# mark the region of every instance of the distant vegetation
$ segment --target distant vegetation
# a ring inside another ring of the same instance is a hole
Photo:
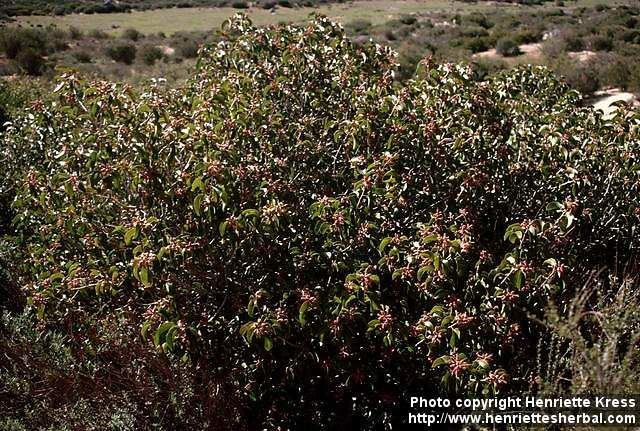
[[[573,87],[587,94],[604,86],[616,86],[635,91],[640,90],[640,65],[636,60],[640,55],[640,7],[620,6],[615,8],[601,7],[563,9],[550,6],[546,8],[516,11],[496,9],[491,11],[452,15],[444,13],[410,16],[375,26],[363,20],[355,20],[345,24],[347,31],[360,41],[370,38],[398,49],[402,77],[412,76],[419,61],[426,56],[431,56],[437,61],[472,61],[480,77],[522,63],[545,64],[566,78]],[[522,54],[518,45],[540,43],[540,49],[533,55]],[[497,50],[498,57],[477,57],[473,55],[493,48]]]
[[[0,15],[8,17],[22,15],[64,15],[74,13],[82,13],[86,14],[126,12],[134,10],[138,11],[165,8],[214,7],[227,6],[246,7],[248,3],[231,0],[123,0],[119,1],[99,0],[5,0],[0,5]],[[326,3],[338,0],[281,0],[281,5],[290,7],[299,6],[309,7],[321,3]],[[268,0],[257,0],[254,4],[259,6],[274,4]]]
[[[54,91],[24,103],[10,91],[5,97],[17,103],[0,138],[0,214],[6,214],[0,233],[0,289],[25,295],[0,296],[0,377],[0,429],[216,429],[379,429],[393,421],[393,411],[407,404],[410,395],[491,397],[528,391],[540,394],[639,394],[640,298],[638,294],[640,207],[640,113],[624,108],[608,121],[592,109],[579,107],[580,95],[543,66],[520,66],[479,80],[471,66],[422,60],[412,79],[396,82],[397,57],[392,48],[351,40],[340,26],[322,17],[304,25],[255,29],[244,16],[235,16],[215,43],[206,43],[189,83],[172,89],[157,81],[135,87],[66,73],[57,80]],[[427,26],[407,18],[396,29]],[[124,37],[116,44],[148,43]]]
[[[640,65],[634,60],[640,56],[640,9],[636,6],[596,7],[577,7],[572,2],[570,6],[555,6],[550,4],[528,8],[484,8],[480,11],[454,14],[434,11],[422,13],[400,14],[395,18],[375,24],[363,17],[344,22],[346,33],[357,43],[364,43],[370,39],[392,47],[399,53],[400,68],[397,77],[402,80],[412,77],[419,61],[429,55],[436,61],[465,61],[471,63],[478,79],[523,63],[547,65],[566,79],[571,86],[586,95],[604,87],[612,86],[631,91],[640,90]],[[15,28],[0,30],[0,52],[5,54],[5,62],[0,57],[0,76],[21,73],[52,76],[55,65],[70,66],[89,74],[120,79],[139,80],[146,76],[163,76],[173,82],[187,79],[190,62],[181,63],[196,57],[199,45],[214,38],[210,32],[180,32],[168,36],[163,33],[144,34],[135,28],[82,31],[72,26],[64,30],[52,27]],[[522,45],[535,45],[532,51],[522,52]],[[283,8],[281,4],[271,1],[266,7]],[[488,50],[495,50],[495,55],[485,55]],[[272,21],[279,20],[277,12]]]
[[[163,34],[151,35],[143,35],[134,29],[125,29],[120,37],[113,37],[103,32],[95,31],[85,33],[73,27],[66,30],[50,27],[46,28],[0,28],[0,52],[4,58],[0,57],[0,76],[15,75],[43,76],[48,79],[53,78],[57,66],[70,66],[89,76],[94,75],[118,79],[130,79],[134,76],[139,76],[141,80],[150,75],[158,75],[166,78],[173,82],[184,81],[192,70],[199,46],[206,41],[212,41],[216,36],[211,34],[181,32],[168,37]]]

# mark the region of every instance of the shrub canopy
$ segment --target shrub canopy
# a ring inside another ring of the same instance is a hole
[[[124,352],[157,350],[177,367],[189,367],[193,384],[200,388],[191,394],[190,416],[226,422],[219,427],[298,427],[311,423],[331,429],[388,421],[382,413],[407,402],[408,394],[491,394],[525,387],[534,375],[536,341],[543,330],[536,322],[551,299],[560,304],[590,277],[606,289],[608,276],[634,264],[638,245],[640,168],[637,113],[623,110],[609,122],[591,109],[577,107],[579,96],[542,67],[522,67],[478,83],[467,66],[423,62],[414,79],[402,85],[394,83],[395,53],[374,43],[355,47],[338,25],[320,17],[307,25],[256,29],[240,15],[224,25],[222,41],[201,49],[198,71],[188,88],[170,91],[154,84],[139,93],[126,86],[98,81],[88,83],[69,73],[62,77],[54,95],[8,126],[2,149],[2,193],[12,196],[12,233],[4,237],[11,272],[23,288],[41,324],[64,332],[72,349],[131,376],[143,365]],[[154,377],[171,382],[170,371]]]

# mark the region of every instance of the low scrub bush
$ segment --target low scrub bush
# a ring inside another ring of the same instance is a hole
[[[143,62],[148,65],[153,65],[158,60],[162,59],[164,56],[162,49],[158,47],[151,45],[143,45],[140,50],[140,56]]]
[[[581,51],[585,49],[585,44],[581,36],[574,33],[569,33],[562,36],[562,40],[565,46],[565,50],[569,52],[577,52]]]
[[[197,58],[198,54],[199,45],[197,41],[192,39],[183,39],[176,43],[176,50],[181,57],[189,59],[192,58]]]
[[[477,38],[473,38],[469,40],[465,43],[465,47],[473,53],[482,52],[489,50],[492,46],[490,39],[481,37]]]
[[[73,56],[78,62],[83,63],[89,63],[92,61],[92,57],[90,53],[89,52],[85,50],[80,50],[82,51],[77,51],[73,53]]]
[[[603,36],[598,35],[594,35],[586,39],[587,40],[586,44],[589,50],[596,51],[610,51],[613,47],[613,42],[611,38]]]
[[[487,16],[479,13],[472,13],[467,15],[466,15],[461,18],[462,22],[469,22],[487,29],[493,28],[494,24]]]
[[[89,37],[96,39],[101,40],[109,39],[110,36],[105,32],[101,30],[97,29],[93,29],[95,30],[92,30],[88,33]]]
[[[584,63],[577,63],[568,59],[562,59],[555,62],[552,66],[557,73],[574,89],[585,95],[589,95],[600,89],[601,85],[598,69],[593,61],[591,61]]]
[[[613,280],[614,285],[618,284],[617,288],[603,290],[597,281],[582,288],[568,304],[567,311],[560,311],[557,305],[552,305],[547,311],[544,322],[549,330],[547,336],[540,340],[538,356],[539,362],[537,381],[542,393],[556,396],[560,394],[567,395],[598,394],[605,393],[622,395],[637,394],[640,390],[640,291],[634,274],[628,274],[629,278],[619,281]]]
[[[504,57],[508,57],[520,55],[522,53],[517,43],[511,39],[504,38],[499,40],[496,44],[496,52]]]
[[[461,31],[462,36],[466,37],[467,38],[476,38],[485,37],[489,35],[488,31],[485,29],[481,27],[466,27],[468,28],[463,28]]]
[[[138,30],[131,28],[129,28],[123,31],[122,38],[127,39],[135,42],[142,38],[143,36]]]
[[[136,57],[137,49],[135,45],[130,43],[117,43],[107,48],[106,54],[112,59],[117,62],[120,62],[128,65],[132,64]]]
[[[47,34],[44,30],[3,28],[5,29],[0,29],[0,51],[5,53],[8,59],[16,59],[21,52],[28,49],[43,55],[47,52],[48,40]]]
[[[77,40],[81,39],[84,35],[84,33],[78,28],[74,26],[70,26],[68,30],[69,36],[72,40]]]
[[[33,76],[37,76],[42,75],[45,69],[46,62],[45,61],[41,54],[31,47],[27,47],[19,52],[15,59],[16,63],[19,67],[23,73]]]
[[[404,15],[400,17],[400,22],[405,25],[412,25],[416,23],[417,22],[417,18],[415,16],[411,15]]]
[[[370,21],[362,19],[356,19],[351,21],[345,25],[347,31],[356,35],[361,34],[368,34],[369,30],[370,30],[372,25]]]

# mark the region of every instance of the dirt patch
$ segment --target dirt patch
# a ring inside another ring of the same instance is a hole
[[[594,93],[593,97],[589,102],[594,109],[599,110],[604,113],[605,118],[611,117],[617,108],[616,106],[612,106],[613,103],[621,101],[634,106],[638,106],[638,99],[636,95],[632,93],[622,91],[617,88],[612,88]]]
[[[592,58],[593,57],[597,55],[594,51],[590,51],[584,50],[586,51],[573,52],[569,52],[568,55],[570,58],[576,60],[580,62],[585,62]]]
[[[530,44],[524,44],[519,46],[522,56],[526,56],[531,59],[536,59],[540,58],[541,54],[541,43],[532,43]],[[472,56],[474,58],[485,58],[500,59],[505,58],[497,53],[496,49],[491,49],[486,51],[477,53]]]
[[[524,55],[535,58],[539,58],[541,54],[541,47],[542,47],[541,43],[533,43],[529,44],[524,44],[519,46],[519,47],[523,54]]]

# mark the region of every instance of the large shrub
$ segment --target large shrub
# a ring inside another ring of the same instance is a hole
[[[158,423],[165,428],[267,429],[312,427],[331,429],[369,428],[390,420],[386,413],[407,402],[409,394],[490,394],[524,388],[535,376],[535,350],[542,327],[538,324],[550,299],[561,305],[590,277],[607,290],[607,276],[636,266],[639,217],[638,114],[626,113],[606,122],[593,110],[576,107],[580,97],[543,68],[519,68],[478,84],[467,67],[423,62],[416,78],[402,86],[394,85],[395,53],[376,44],[353,45],[338,25],[321,18],[306,25],[256,29],[240,16],[226,24],[222,41],[203,48],[197,73],[188,89],[172,90],[150,87],[140,93],[106,82],[84,82],[71,75],[63,76],[54,96],[10,126],[4,138],[1,192],[13,196],[13,235],[6,237],[9,268],[29,298],[30,309],[42,330],[55,331],[75,355],[95,365],[69,374],[66,387],[81,387],[86,398],[114,395],[89,391],[118,376],[116,388],[134,394],[138,424]],[[35,402],[50,393],[39,386],[31,391]],[[61,404],[78,401],[71,390]]]

